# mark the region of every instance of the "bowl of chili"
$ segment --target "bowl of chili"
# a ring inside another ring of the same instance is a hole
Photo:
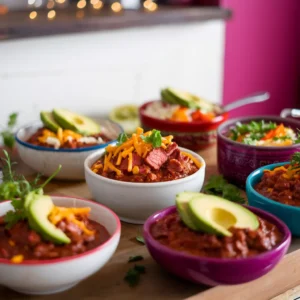
[[[299,217],[300,219],[300,179],[298,174],[300,170],[298,163],[295,164],[295,160],[292,159],[290,162],[282,162],[261,167],[250,174],[247,179],[246,190],[249,204],[254,207],[260,208],[273,214],[285,222],[294,236],[300,236]],[[298,157],[299,162],[299,153],[295,153],[293,157]]]
[[[147,219],[143,228],[143,233],[146,245],[152,257],[164,268],[171,273],[186,280],[211,286],[220,285],[238,284],[257,279],[267,273],[277,265],[287,251],[291,240],[291,235],[289,230],[283,222],[271,214],[257,208],[249,207],[245,206],[260,218],[260,227],[256,230],[261,232],[235,229],[240,232],[233,233],[233,237],[218,237],[212,234],[208,234],[199,232],[195,232],[188,228],[180,219],[176,207],[172,206],[157,212]],[[280,234],[277,243],[272,245],[271,249],[266,249],[263,242],[271,239]],[[267,227],[268,233],[262,233]],[[255,236],[261,236],[261,239],[256,239]],[[242,250],[250,250],[245,252]]]
[[[85,161],[84,165],[85,169],[86,182],[95,200],[109,207],[116,212],[122,221],[137,224],[143,224],[146,219],[153,213],[158,210],[174,204],[175,195],[182,191],[187,190],[198,192],[202,189],[205,173],[205,161],[201,156],[187,149],[182,148],[172,141],[172,136],[163,137],[158,130],[143,132],[143,129],[139,128],[130,138],[123,134],[119,136],[117,145],[111,145],[90,155]]]
[[[298,132],[298,128],[300,128],[300,123],[291,119],[287,119],[275,116],[256,116],[254,117],[246,117],[229,120],[224,123],[218,128],[217,145],[217,157],[219,172],[229,181],[243,187],[245,186],[248,175],[253,171],[262,166],[289,160],[290,155],[300,150],[300,146]]]
[[[106,207],[98,203],[88,200],[71,197],[51,196],[52,200],[56,208],[63,211],[69,208],[90,208],[90,217],[84,221],[86,226],[96,232],[95,239],[90,239],[83,240],[84,235],[80,235],[79,228],[67,222],[56,225],[66,233],[71,240],[71,244],[57,245],[48,241],[44,241],[42,237],[30,228],[26,221],[19,220],[15,225],[8,229],[6,227],[3,216],[9,211],[14,209],[10,201],[3,201],[0,205],[0,284],[21,293],[40,295],[57,293],[68,289],[100,270],[112,256],[119,242],[121,228],[120,221],[116,214]]]
[[[84,167],[83,169],[84,160],[92,153],[100,149],[104,149],[108,145],[115,142],[118,135],[123,132],[123,129],[116,123],[112,121],[103,119],[98,121],[99,125],[104,129],[102,134],[101,143],[92,144],[84,142],[89,138],[85,137],[80,137],[79,141],[75,136],[71,141],[67,139],[66,140],[59,148],[55,148],[55,144],[47,144],[41,139],[48,138],[59,140],[55,137],[60,133],[52,133],[48,129],[44,128],[42,122],[35,122],[19,129],[16,134],[16,144],[18,152],[22,160],[29,166],[36,171],[46,176],[48,176],[54,172],[60,163],[63,167],[61,171],[55,179],[80,180],[84,179]],[[67,138],[71,135],[78,135],[78,134],[69,130],[64,130]],[[51,133],[52,135],[48,136]]]

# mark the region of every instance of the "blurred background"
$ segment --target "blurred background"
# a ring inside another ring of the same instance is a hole
[[[140,105],[148,100],[159,99],[160,88],[170,86],[189,91],[216,103],[225,104],[258,91],[270,91],[271,101],[238,109],[231,113],[231,117],[244,115],[277,114],[285,107],[300,107],[300,0],[202,0],[107,0],[81,0],[77,1],[59,0],[0,0],[0,83],[1,97],[0,124],[5,123],[9,114],[13,111],[19,112],[19,124],[38,119],[39,110],[51,110],[55,107],[63,107],[93,116],[107,115],[115,106],[129,103]]]

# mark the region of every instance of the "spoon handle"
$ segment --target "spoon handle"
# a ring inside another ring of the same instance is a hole
[[[223,106],[223,110],[226,111],[226,112],[234,109],[248,104],[262,102],[267,100],[270,98],[270,94],[267,92],[259,92],[249,96],[233,102]]]

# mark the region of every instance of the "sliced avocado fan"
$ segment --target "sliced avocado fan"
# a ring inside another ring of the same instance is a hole
[[[45,111],[41,111],[40,114],[41,121],[42,121],[45,127],[52,131],[56,133],[60,127],[60,125],[56,122],[52,113],[52,112]]]

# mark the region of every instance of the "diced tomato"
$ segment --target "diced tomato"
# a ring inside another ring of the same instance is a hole
[[[207,113],[205,114],[203,113],[199,110],[196,111],[191,114],[193,122],[194,121],[211,121],[215,116],[215,114],[213,113]]]
[[[174,112],[171,118],[172,121],[178,121],[187,122],[189,121],[187,113],[187,109],[189,108],[184,107],[180,107],[175,111]]]

